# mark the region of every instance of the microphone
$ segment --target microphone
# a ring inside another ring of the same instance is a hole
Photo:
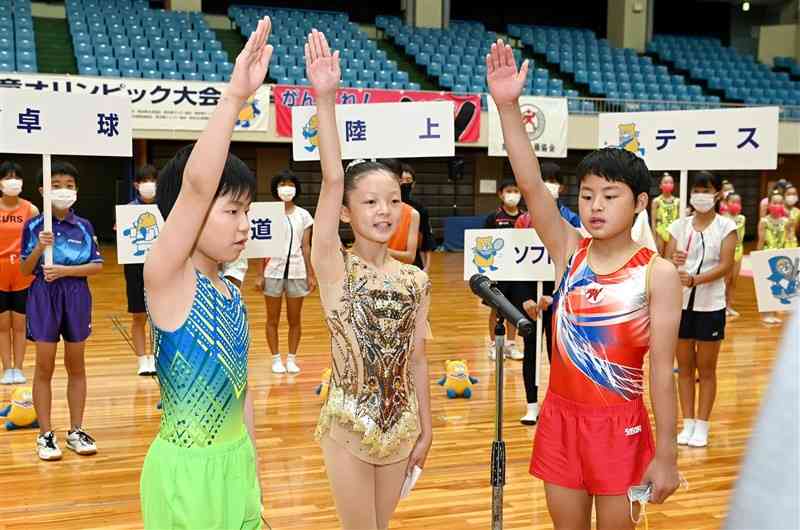
[[[492,307],[496,309],[499,314],[517,329],[517,333],[523,336],[527,336],[533,332],[535,328],[532,322],[527,318],[493,285],[491,280],[485,276],[480,274],[474,274],[469,281],[472,292]]]

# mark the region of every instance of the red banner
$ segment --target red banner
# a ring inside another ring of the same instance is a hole
[[[431,101],[451,101],[455,102],[454,113],[455,136],[458,142],[477,142],[480,134],[480,116],[481,104],[479,95],[456,95],[446,92],[344,88],[337,91],[337,104],[387,103],[396,102]],[[276,85],[273,89],[276,114],[276,129],[279,136],[292,137],[291,122],[291,107],[296,105],[307,106],[315,104],[312,88],[305,86]]]

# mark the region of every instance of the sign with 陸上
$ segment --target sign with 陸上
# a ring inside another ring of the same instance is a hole
[[[29,90],[2,90],[0,94],[0,152],[35,154],[86,155],[95,156],[132,156],[130,101],[124,96],[95,96],[82,94],[40,93]]]
[[[243,253],[247,258],[278,257],[283,256],[286,250],[288,234],[288,226],[284,202],[257,202],[251,203],[248,216],[250,221],[250,234]]]
[[[757,251],[749,253],[758,307],[759,312],[785,311],[800,308],[800,248]]]
[[[361,158],[397,158],[454,156],[454,138],[453,101],[435,101],[428,102],[386,103],[343,105],[336,105],[336,116],[342,156],[345,160]],[[293,160],[298,161],[319,160],[319,133],[316,106],[296,106],[292,109],[292,128]]]
[[[546,157],[565,158],[567,154],[567,137],[568,115],[566,98],[523,96],[518,99],[522,120],[522,124],[529,138],[537,157],[542,158]],[[493,99],[489,97],[488,146],[488,156],[507,156],[498,111]]]
[[[116,205],[117,256],[118,263],[125,264],[144,263],[151,247],[157,239],[164,222],[163,218],[156,204],[133,204],[131,205]]]
[[[626,113],[600,113],[598,128],[598,147],[618,147],[629,151],[643,158],[650,170],[680,169],[685,170],[768,169],[775,169],[777,165],[778,133],[778,107],[756,107],[748,108]]]
[[[554,277],[554,269],[548,252],[534,229],[473,229],[464,231],[464,279],[467,280],[477,273],[484,275],[494,281],[552,281]]]

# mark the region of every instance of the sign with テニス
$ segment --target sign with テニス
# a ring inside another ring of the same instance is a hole
[[[157,239],[164,222],[163,218],[156,204],[133,204],[131,205],[116,205],[117,258],[118,263],[127,264],[144,263],[151,247]]]
[[[342,156],[345,160],[361,158],[397,158],[454,156],[454,138],[453,101],[434,101],[429,102],[385,103],[342,105],[336,105],[336,116]],[[292,110],[292,128],[293,160],[298,161],[319,160],[319,133],[316,106],[294,106]]]
[[[250,234],[243,253],[247,258],[273,257],[284,256],[286,252],[288,233],[288,224],[283,202],[257,202],[251,203],[248,215],[250,222]]]
[[[800,310],[800,248],[754,251],[749,254],[757,300],[758,310],[764,312]]]
[[[130,100],[126,97],[116,96],[101,96],[71,93],[41,93],[30,90],[3,90],[0,94],[0,152],[35,154],[86,155],[93,156],[132,156],[132,146]]]
[[[139,79],[40,74],[26,74],[10,73],[4,75],[0,85],[4,92],[26,92],[34,101],[51,93],[76,95],[123,96],[130,100],[132,130],[203,131],[224,91],[226,83],[213,82]],[[248,100],[240,111],[235,127],[235,131],[268,131],[271,85],[262,85]]]
[[[464,279],[467,280],[477,273],[482,274],[494,281],[554,281],[554,269],[548,252],[534,229],[473,229],[464,231]]]
[[[522,123],[538,158],[546,157],[565,158],[567,154],[567,137],[568,115],[566,98],[537,97],[533,96],[523,96],[518,99],[522,119]],[[488,156],[507,156],[498,111],[493,99],[489,97],[488,146]]]
[[[629,151],[643,158],[650,170],[680,169],[684,170],[773,169],[777,168],[778,136],[778,107],[755,107],[747,108],[625,113],[600,113],[598,127],[598,147],[618,147]]]

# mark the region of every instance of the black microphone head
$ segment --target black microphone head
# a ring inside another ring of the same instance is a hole
[[[477,273],[470,278],[469,282],[470,288],[474,294],[479,294],[479,288],[483,285],[487,283],[487,282],[491,284],[491,280],[484,275]]]
[[[528,336],[535,331],[535,326],[530,320],[524,319],[517,324],[517,334],[523,337],[527,337]]]

